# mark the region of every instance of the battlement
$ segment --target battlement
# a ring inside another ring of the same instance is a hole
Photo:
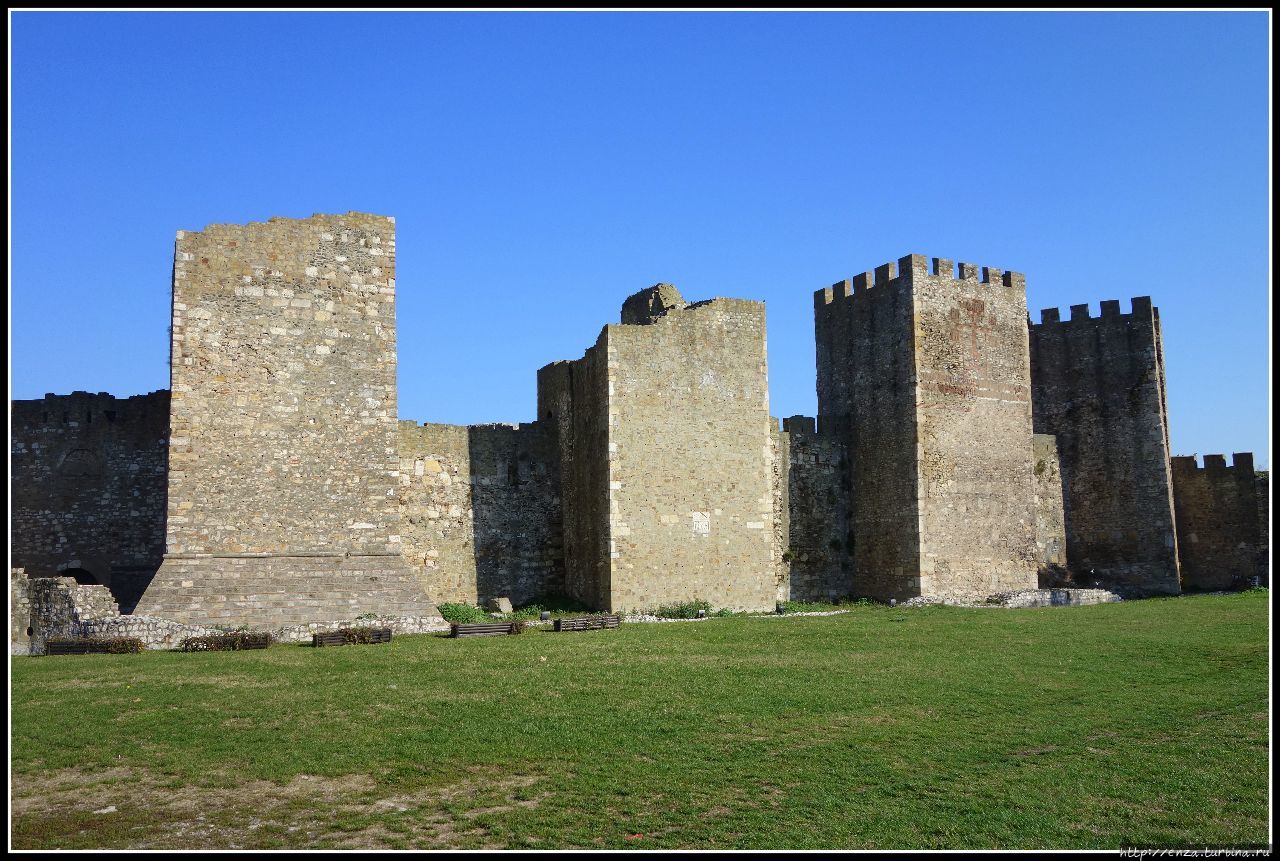
[[[1158,309],[1153,306],[1149,295],[1131,298],[1131,312],[1127,314],[1121,313],[1119,300],[1104,300],[1100,302],[1100,316],[1091,316],[1090,307],[1087,303],[1069,306],[1069,319],[1063,321],[1059,308],[1041,309],[1041,320],[1039,324],[1031,323],[1033,327],[1049,325],[1077,323],[1083,321],[1110,321],[1147,320],[1158,317]]]
[[[962,262],[957,266],[954,260],[943,258],[929,258],[922,255],[910,254],[900,258],[895,262],[890,262],[836,283],[830,287],[815,291],[815,306],[818,307],[859,295],[876,287],[887,286],[907,275],[991,284],[1014,288],[1025,289],[1025,274],[997,268]]]
[[[14,427],[32,429],[43,426],[56,427],[91,425],[98,421],[106,425],[160,419],[163,426],[167,422],[170,391],[165,388],[146,394],[120,398],[105,392],[92,393],[78,390],[66,395],[46,393],[42,399],[16,400],[11,402],[11,414]]]
[[[1237,471],[1251,477],[1255,471],[1254,458],[1253,453],[1243,452],[1232,453],[1232,464],[1227,466],[1225,455],[1221,454],[1203,454],[1203,466],[1197,465],[1197,455],[1170,457],[1171,470],[1179,474],[1194,473],[1198,471],[1211,472],[1224,472]]]
[[[798,433],[813,435],[817,434],[815,418],[801,415],[795,415],[781,419],[781,429],[783,433],[797,434]]]

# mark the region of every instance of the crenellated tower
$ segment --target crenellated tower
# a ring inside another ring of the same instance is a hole
[[[947,260],[910,255],[815,293],[819,424],[845,439],[850,471],[850,523],[854,592],[880,598],[903,598],[917,595],[966,596],[1037,587],[1037,564],[1030,372],[1026,328],[1025,280],[1019,273]]]
[[[1134,297],[1130,314],[1122,314],[1118,300],[1102,301],[1100,316],[1091,316],[1088,305],[1071,305],[1070,319],[1062,320],[1057,308],[1041,311],[1041,323],[1029,325],[1035,431],[1057,437],[1063,479],[1067,564],[1077,581],[1089,586],[1097,584],[1133,595],[1179,593],[1178,545],[1175,530],[1163,357],[1159,313],[1149,297]]]

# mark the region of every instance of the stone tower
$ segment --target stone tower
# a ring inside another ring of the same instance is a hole
[[[135,611],[140,614],[201,623],[279,625],[350,618],[365,613],[421,617],[439,615],[401,556],[398,500],[394,223],[389,217],[352,213],[237,225],[213,225],[200,232],[178,232],[174,263],[168,496],[165,561]]]
[[[1130,314],[1121,314],[1119,300],[1102,301],[1100,317],[1091,317],[1088,305],[1073,305],[1069,321],[1060,319],[1058,308],[1041,311],[1041,323],[1029,325],[1035,431],[1057,437],[1062,469],[1068,566],[1078,580],[1091,587],[1095,583],[1129,594],[1177,594],[1180,589],[1159,313],[1148,297],[1136,297]]]
[[[777,597],[774,526],[772,421],[769,417],[764,307],[760,302],[719,298],[687,305],[672,285],[658,285],[625,300],[621,324],[608,325],[582,359],[554,363],[539,370],[539,422],[548,422],[559,450],[566,590],[596,608],[636,610],[700,597],[718,608],[771,609]]]
[[[929,594],[953,598],[1037,587],[1037,566],[1031,396],[1024,276],[962,262],[957,277],[951,261],[910,255],[815,294],[819,421],[846,441],[851,478],[850,525],[855,593],[885,599]]]

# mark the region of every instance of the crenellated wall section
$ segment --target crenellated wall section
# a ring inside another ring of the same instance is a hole
[[[846,448],[842,440],[817,428],[813,417],[794,416],[782,419],[782,428],[774,431],[776,457],[775,526],[781,600],[808,601],[831,601],[847,598],[854,593],[848,526],[849,477]]]
[[[1245,588],[1258,580],[1268,580],[1266,522],[1266,474],[1255,472],[1253,454],[1235,453],[1229,466],[1222,454],[1204,454],[1202,467],[1197,465],[1195,456],[1172,457],[1172,479],[1183,589],[1195,591],[1235,590]]]
[[[28,577],[72,576],[82,583],[105,584],[126,611],[138,601],[160,565],[164,554],[169,408],[169,391],[162,390],[146,395],[118,399],[106,393],[75,392],[64,396],[48,394],[43,399],[14,401],[11,408],[11,566],[25,569]]]

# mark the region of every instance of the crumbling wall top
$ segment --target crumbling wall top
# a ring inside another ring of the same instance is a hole
[[[659,283],[633,294],[624,301],[621,311],[621,323],[627,325],[647,325],[672,310],[685,308],[687,304],[677,288],[673,284]]]

